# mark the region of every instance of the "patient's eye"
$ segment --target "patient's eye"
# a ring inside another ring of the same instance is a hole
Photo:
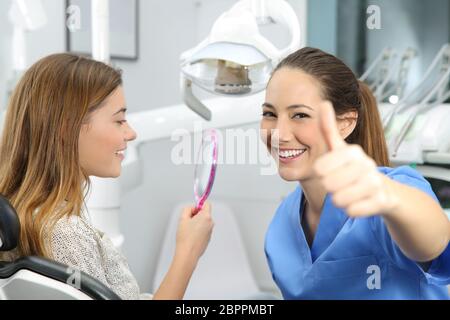
[[[268,118],[276,117],[276,115],[272,112],[268,111],[264,111],[262,114],[263,117]]]

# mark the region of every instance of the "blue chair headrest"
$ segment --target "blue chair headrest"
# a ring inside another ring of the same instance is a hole
[[[19,240],[20,234],[20,223],[17,214],[15,210],[6,198],[0,194],[0,251],[6,251],[13,250],[17,245]]]

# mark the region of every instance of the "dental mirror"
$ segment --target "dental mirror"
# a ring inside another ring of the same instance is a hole
[[[197,214],[202,208],[211,191],[214,181],[217,167],[218,149],[218,144],[217,133],[215,129],[203,130],[202,137],[202,142],[197,154],[195,165],[194,182],[194,193],[196,205],[194,214]]]

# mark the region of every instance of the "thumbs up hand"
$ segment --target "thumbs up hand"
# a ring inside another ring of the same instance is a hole
[[[314,172],[327,192],[331,194],[333,203],[338,207],[343,208],[350,217],[361,217],[388,213],[393,210],[395,203],[394,199],[390,196],[388,178],[378,172],[376,162],[369,157],[359,145],[353,145],[347,144],[340,134],[333,107],[331,103],[327,101],[319,108],[319,121],[320,131],[326,143],[328,150],[325,154],[315,161],[313,168]]]

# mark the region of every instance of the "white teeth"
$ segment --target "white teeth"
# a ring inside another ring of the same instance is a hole
[[[118,151],[117,150],[116,155],[124,155],[124,151]]]
[[[302,154],[306,151],[306,149],[302,149],[300,150],[287,150],[279,151],[279,153],[280,157],[285,158],[289,158],[296,157]]]

